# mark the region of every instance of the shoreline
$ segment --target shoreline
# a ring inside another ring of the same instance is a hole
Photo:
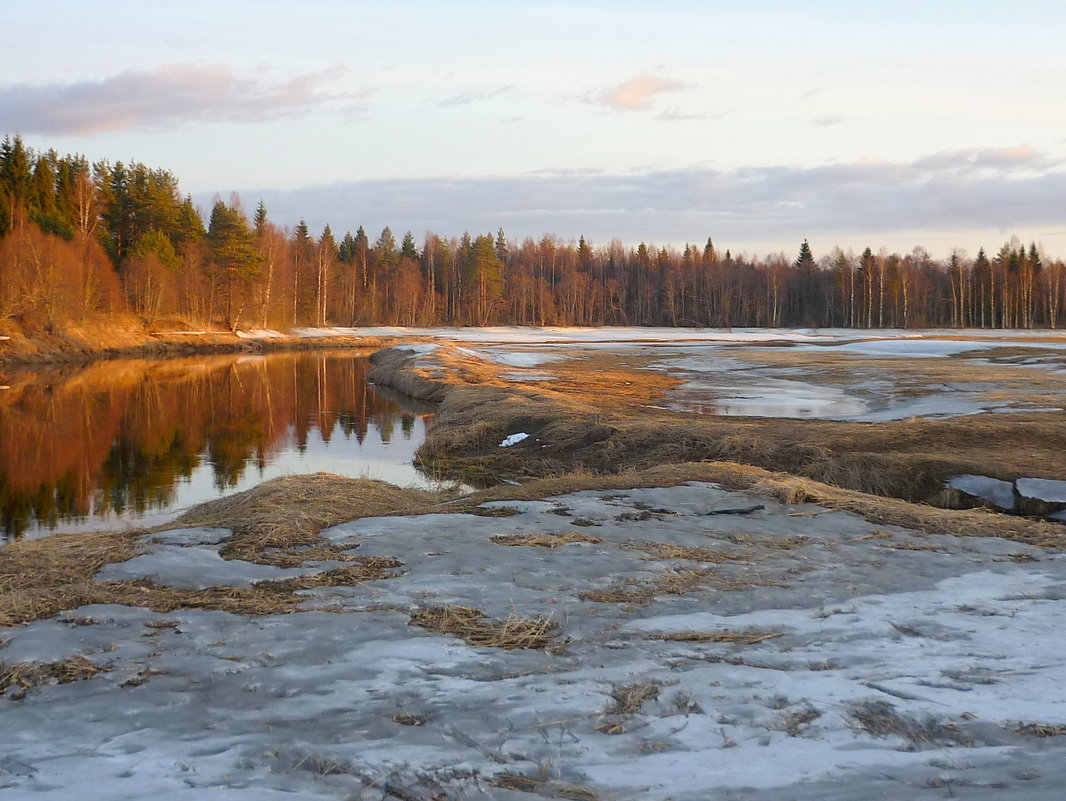
[[[268,337],[243,337],[238,334],[220,331],[186,332],[169,331],[149,333],[125,333],[110,340],[103,338],[92,342],[77,336],[51,336],[46,339],[30,339],[11,336],[6,340],[0,340],[0,367],[21,367],[39,365],[78,364],[129,358],[160,358],[233,353],[260,353],[337,348],[379,349],[395,343],[396,338],[368,336],[311,336],[294,333]]]

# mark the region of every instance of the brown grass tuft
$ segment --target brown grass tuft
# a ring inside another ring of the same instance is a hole
[[[527,776],[505,772],[501,772],[495,775],[489,782],[490,786],[511,791],[538,795],[548,798],[568,799],[572,801],[598,801],[599,796],[589,788],[579,785],[536,777]]]
[[[551,616],[525,618],[512,615],[503,620],[494,620],[486,617],[480,610],[460,605],[445,605],[418,609],[411,616],[409,623],[431,631],[453,635],[476,647],[491,647],[509,649],[561,650],[561,645],[554,639],[558,624]]]
[[[874,701],[870,700],[852,705],[848,715],[861,729],[877,737],[896,735],[916,745],[924,744],[953,745],[968,747],[972,745],[972,739],[953,724],[943,724],[931,718],[924,721],[899,715],[891,704],[883,701]]]
[[[1042,738],[1066,735],[1066,726],[1034,723],[1020,724],[1014,731],[1017,734],[1025,736],[1033,736]]]
[[[677,545],[651,542],[632,542],[621,545],[624,549],[642,551],[648,555],[644,558],[650,560],[657,560],[680,559],[708,563],[720,563],[730,561],[740,561],[746,559],[747,555],[740,555],[699,547],[689,547]]]
[[[617,715],[634,715],[639,713],[645,704],[658,698],[661,690],[661,685],[657,682],[635,682],[630,684],[613,686],[610,695],[614,702],[613,706],[608,710],[608,714]]]
[[[497,535],[490,538],[494,544],[506,546],[521,546],[542,547],[552,549],[573,543],[590,543],[595,544],[603,542],[600,538],[583,534],[579,532],[559,532],[561,533],[533,534]]]
[[[144,532],[124,532],[80,534],[60,534],[35,540],[22,540],[4,545],[0,550],[0,627],[8,627],[32,620],[49,617],[61,611],[96,602],[97,590],[92,578],[105,564],[128,560],[144,550],[140,540]]]
[[[402,488],[377,480],[348,478],[326,473],[277,478],[260,484],[252,489],[194,507],[169,526],[198,526],[228,528],[235,533],[220,550],[223,557],[283,566],[295,566],[312,559],[347,559],[317,533],[327,527],[359,518],[425,509],[452,496],[448,494]]]
[[[48,684],[62,684],[89,679],[101,672],[109,672],[110,668],[93,664],[83,656],[75,655],[61,661],[51,662],[0,664],[0,693],[6,693],[9,689],[14,688],[9,697],[14,700],[21,700],[31,689]]]
[[[654,634],[652,638],[667,641],[680,641],[704,643],[725,643],[749,645],[781,637],[784,633],[755,630],[741,631],[721,630],[712,632],[686,631]]]
[[[707,588],[722,591],[746,591],[758,586],[784,587],[785,585],[770,578],[746,571],[738,577],[727,576],[708,568],[691,569],[670,569],[656,574],[646,581],[630,578],[619,581],[605,588],[590,589],[579,592],[580,599],[594,602],[645,605],[650,604],[658,595],[671,595],[684,596]]]

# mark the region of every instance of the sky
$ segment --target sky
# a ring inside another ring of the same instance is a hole
[[[363,225],[373,240],[382,227],[447,236],[504,229],[511,240],[553,234],[562,239],[681,245],[713,238],[717,248],[749,253],[794,252],[805,237],[818,256],[833,248],[908,251],[919,244],[939,258],[956,248],[997,250],[1012,235],[1066,257],[1066,47],[1066,4],[1059,0],[965,1],[705,0],[578,2],[490,0],[392,0],[384,2],[230,0],[136,3],[125,0],[39,0],[9,17],[0,82],[0,134],[21,134],[29,146],[170,169],[203,209],[236,191],[249,210],[262,198],[274,222],[291,226],[303,217],[315,232],[328,223],[337,234]]]

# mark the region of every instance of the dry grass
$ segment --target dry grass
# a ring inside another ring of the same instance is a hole
[[[452,496],[448,494],[402,488],[377,480],[348,478],[326,473],[275,478],[248,490],[194,507],[170,526],[197,526],[227,528],[235,533],[223,546],[221,554],[226,559],[239,559],[284,567],[300,565],[309,560],[336,559],[346,561],[347,557],[320,537],[318,532],[327,527],[362,517],[426,509]]]
[[[1032,723],[1021,724],[1013,730],[1017,734],[1025,736],[1033,736],[1042,738],[1066,735],[1066,726],[1062,725],[1056,725]]]
[[[852,705],[847,715],[860,728],[873,736],[882,737],[893,735],[901,737],[914,745],[930,744],[968,747],[972,745],[972,739],[953,724],[943,724],[930,718],[924,721],[899,715],[891,704],[881,701],[865,701]]]
[[[775,632],[755,630],[740,631],[724,630],[710,632],[688,631],[665,633],[652,635],[654,639],[669,641],[678,641],[704,643],[721,643],[749,645],[784,636],[782,632]]]
[[[749,555],[729,553],[701,547],[692,547],[661,543],[649,542],[629,542],[622,545],[625,549],[641,551],[646,554],[645,559],[650,560],[662,560],[679,559],[707,563],[721,563],[729,561],[739,561],[746,560]]]
[[[706,589],[721,591],[744,591],[759,587],[783,587],[787,585],[770,578],[747,571],[737,576],[729,576],[708,568],[678,569],[664,570],[644,581],[631,578],[618,581],[604,588],[587,589],[579,592],[579,599],[593,602],[644,605],[650,604],[657,596],[664,595],[684,596]]]
[[[632,715],[639,714],[645,704],[658,698],[661,690],[661,685],[657,682],[635,682],[630,684],[613,686],[610,695],[614,702],[612,707],[608,710],[608,714],[615,715]]]
[[[506,772],[502,772],[495,775],[489,782],[490,786],[511,791],[538,795],[548,798],[570,799],[572,801],[598,801],[599,797],[595,792],[584,786],[537,777],[532,777]]]
[[[761,550],[790,550],[811,544],[811,538],[802,535],[786,536],[735,533],[724,535],[725,539],[736,544],[741,544]],[[713,534],[709,536],[717,536]]]
[[[61,661],[51,662],[0,664],[0,694],[12,690],[9,697],[14,700],[22,699],[31,689],[48,684],[62,684],[89,679],[101,672],[109,672],[110,668],[93,664],[83,656],[75,655]]]
[[[490,647],[506,649],[530,649],[559,651],[563,647],[554,637],[559,625],[551,616],[525,618],[513,615],[503,620],[489,619],[478,609],[459,605],[445,605],[420,608],[412,614],[409,623],[431,631],[453,635],[476,647]]]
[[[785,717],[780,726],[786,733],[790,737],[796,737],[801,736],[809,725],[814,721],[821,717],[821,713],[809,704],[802,709],[792,713]]]
[[[397,712],[392,716],[391,720],[399,725],[415,727],[423,726],[427,721],[425,716],[402,712]]]
[[[397,561],[379,557],[351,557],[353,564],[330,571],[277,581],[260,582],[249,587],[213,587],[197,590],[168,587],[146,580],[99,582],[92,578],[106,563],[126,560],[140,551],[139,535],[123,533],[79,535],[63,535],[31,541],[21,541],[4,546],[4,560],[0,565],[0,627],[8,627],[52,616],[62,611],[90,604],[121,604],[148,608],[157,612],[168,612],[180,609],[207,609],[254,616],[295,612],[308,600],[299,592],[320,587],[347,586],[396,576],[390,569],[401,565]]]
[[[506,546],[521,546],[540,547],[552,549],[573,543],[588,543],[595,544],[603,542],[600,538],[577,532],[559,532],[561,533],[533,534],[497,535],[490,538],[494,544]]]
[[[610,603],[640,605],[647,605],[655,599],[655,592],[647,586],[636,584],[619,583],[606,588],[584,590],[579,593],[579,599],[599,603]]]
[[[99,585],[92,581],[93,576],[108,563],[125,561],[143,551],[140,539],[144,532],[117,532],[85,534],[60,534],[36,540],[22,540],[2,546],[0,562],[0,627],[8,627],[32,620],[49,617],[62,611],[98,601]]]

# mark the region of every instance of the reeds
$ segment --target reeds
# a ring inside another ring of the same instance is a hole
[[[560,650],[562,646],[556,639],[558,624],[550,615],[546,617],[521,617],[513,614],[502,620],[489,619],[479,609],[458,605],[444,605],[419,608],[411,616],[409,623],[427,630],[455,636],[476,647],[488,647],[508,649]]]

